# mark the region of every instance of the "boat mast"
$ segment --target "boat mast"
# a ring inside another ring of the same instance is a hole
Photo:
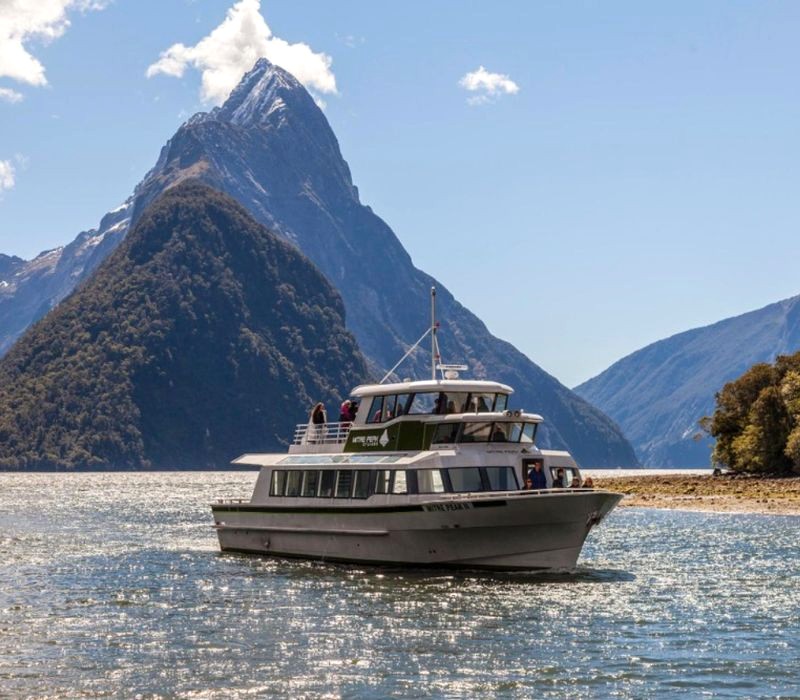
[[[436,380],[437,348],[436,336],[437,332],[435,303],[436,301],[436,289],[434,285],[431,289],[431,348],[431,379]]]

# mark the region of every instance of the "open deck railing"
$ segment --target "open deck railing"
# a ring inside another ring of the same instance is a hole
[[[312,424],[298,424],[295,431],[293,445],[307,445],[342,444],[346,442],[352,423],[348,422],[334,422],[336,423]]]

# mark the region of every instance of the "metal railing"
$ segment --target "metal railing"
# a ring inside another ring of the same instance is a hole
[[[336,423],[312,424],[298,424],[294,434],[293,445],[310,445],[341,444],[346,442],[352,423],[350,422],[334,422]]]

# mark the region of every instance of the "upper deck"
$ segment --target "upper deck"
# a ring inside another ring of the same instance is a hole
[[[351,422],[312,423],[298,424],[289,453],[313,453],[427,450],[433,445],[498,442],[533,444],[538,424],[542,422],[542,416],[507,409],[508,397],[514,390],[504,384],[489,381],[430,380],[379,385],[373,384],[356,387],[351,394],[358,407],[355,417]]]

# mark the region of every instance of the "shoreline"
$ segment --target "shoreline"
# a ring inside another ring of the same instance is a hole
[[[593,476],[594,487],[626,494],[619,507],[638,507],[724,513],[785,515],[800,516],[800,476],[766,477],[732,474],[719,475],[667,474],[653,475],[645,473],[635,476]]]

